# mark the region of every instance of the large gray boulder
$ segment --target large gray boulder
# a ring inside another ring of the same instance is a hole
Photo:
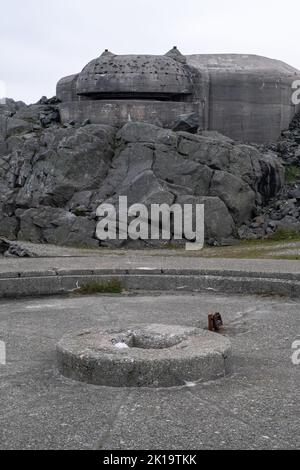
[[[151,204],[198,203],[205,204],[206,220],[206,238],[218,241],[229,239],[237,233],[237,229],[250,220],[257,207],[278,193],[283,183],[283,166],[273,152],[263,153],[257,148],[239,144],[215,132],[203,132],[197,135],[186,132],[177,132],[141,122],[130,122],[118,130],[110,126],[85,123],[85,126],[71,125],[62,126],[53,118],[45,127],[41,121],[43,113],[47,117],[55,105],[55,101],[43,100],[36,105],[30,107],[12,102],[0,110],[0,122],[4,119],[5,134],[0,130],[0,235],[13,239],[22,239],[34,242],[76,245],[98,246],[95,231],[97,221],[96,212],[99,205],[105,202],[114,203],[117,209],[119,196],[127,196],[129,205],[143,202],[148,208]],[[21,124],[7,133],[8,126],[12,126],[13,122]],[[129,241],[127,245],[135,245]]]
[[[163,144],[172,146],[176,146],[177,142],[177,134],[168,129],[165,129],[151,124],[140,122],[130,122],[123,127],[117,134],[117,139],[124,143],[139,143],[143,142],[155,144]]]
[[[9,119],[13,117],[18,111],[22,109],[26,109],[28,107],[22,102],[15,102],[15,101],[11,99],[7,99],[3,102],[0,101],[0,142],[2,138],[4,140],[7,136],[7,128]]]
[[[224,202],[219,197],[202,197],[180,196],[176,202],[182,205],[187,204],[203,204],[205,212],[205,236],[206,240],[212,240],[221,241],[226,240],[234,236],[235,226],[234,222]]]
[[[160,204],[165,203],[171,205],[174,201],[175,197],[168,191],[166,191],[155,175],[152,170],[147,170],[134,178],[127,187],[123,187],[123,189],[120,194],[128,197],[128,205],[132,205],[138,203],[148,206],[153,203]]]
[[[277,228],[281,229],[285,231],[296,232],[300,232],[300,222],[299,218],[297,218],[290,216],[287,215],[281,220],[277,222]]]
[[[173,126],[173,130],[176,131],[183,131],[192,133],[196,133],[199,127],[199,114],[197,113],[189,113],[191,114],[187,114],[179,115],[176,120]]]
[[[244,181],[256,193],[256,197],[259,202],[265,203],[279,192],[284,183],[284,168],[278,156],[272,152],[262,153],[254,146],[238,144],[230,139],[215,132],[210,132],[206,131],[198,135],[191,135],[184,132],[178,133],[179,139],[178,146],[178,150],[180,154],[201,164],[205,164],[213,170],[225,171]]]
[[[16,217],[10,217],[4,216],[0,211],[0,232],[1,236],[7,238],[11,240],[15,240],[16,239],[19,226],[18,221]]]
[[[9,137],[13,135],[27,133],[31,132],[33,129],[33,123],[27,121],[23,119],[19,119],[14,117],[7,119],[6,132],[6,136]]]
[[[60,118],[59,111],[56,105],[54,104],[55,100],[50,101],[46,99],[38,104],[27,106],[22,102],[15,102],[12,100],[6,99],[5,103],[0,105],[0,139],[20,134],[21,135],[49,126],[60,123]]]
[[[243,180],[227,172],[221,171],[216,171],[213,176],[210,189],[210,195],[219,197],[226,205],[230,211],[237,225],[239,225],[248,220],[252,217],[255,209],[255,193]]]
[[[20,223],[20,230],[18,236],[19,240],[24,240],[36,243],[47,243],[61,245],[98,247],[99,243],[95,238],[95,233],[96,227],[95,222],[85,217],[77,217],[73,214],[64,210],[51,207],[41,206],[36,208],[19,213]]]
[[[88,126],[78,129],[62,129],[48,130],[38,141],[35,136],[28,140],[24,140],[17,155],[13,152],[6,162],[8,166],[6,181],[12,180],[9,185],[19,188],[16,197],[16,206],[29,208],[39,205],[46,205],[58,207],[64,207],[76,192],[100,188],[107,174],[113,155],[112,144],[113,130],[104,126]]]
[[[158,177],[173,185],[178,186],[185,187],[192,191],[194,195],[204,196],[208,194],[213,174],[213,170],[204,164],[200,164],[194,161],[185,158],[178,152],[176,148],[172,149],[168,146],[159,144],[155,148],[155,160],[153,170]]]

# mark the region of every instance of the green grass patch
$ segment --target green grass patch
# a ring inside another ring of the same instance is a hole
[[[296,254],[294,255],[289,255],[273,256],[272,260],[273,259],[278,259],[292,261],[299,261],[300,259],[300,255],[296,255]]]
[[[217,258],[250,259],[275,259],[300,260],[299,250],[300,252],[300,233],[281,229],[271,237],[263,239],[253,240],[245,240],[233,246],[223,247],[214,247],[206,248],[195,255],[201,258]],[[295,253],[288,253],[291,249],[295,250]]]
[[[269,237],[269,240],[274,241],[300,241],[300,236],[299,232],[292,230],[287,230],[282,228],[278,228],[275,233]]]
[[[82,209],[78,208],[76,208],[73,212],[73,214],[77,216],[77,217],[81,217],[86,215],[86,211]]]
[[[261,239],[246,240],[242,240],[236,247],[251,246],[255,245],[256,247],[263,246],[275,244],[278,242],[283,242],[300,241],[300,233],[296,231],[292,230],[287,230],[282,228],[278,228],[273,234]]]
[[[300,167],[296,165],[289,165],[291,166],[287,166],[285,170],[285,177],[286,183],[295,183],[300,176]]]
[[[121,294],[123,290],[122,285],[120,281],[116,279],[114,279],[105,282],[91,281],[81,286],[80,288],[76,289],[74,293],[77,295],[81,295],[104,294]]]

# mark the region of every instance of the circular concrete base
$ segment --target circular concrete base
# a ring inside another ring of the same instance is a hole
[[[58,367],[61,373],[68,378],[97,385],[117,387],[167,387],[183,385],[191,382],[214,379],[223,376],[230,371],[231,359],[231,346],[230,341],[222,336],[196,328],[188,327],[164,325],[140,325],[124,329],[101,330],[97,329],[88,330],[75,334],[66,335],[57,346]]]

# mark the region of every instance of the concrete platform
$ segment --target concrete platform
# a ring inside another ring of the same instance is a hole
[[[300,368],[292,363],[292,345],[299,337],[299,299],[300,265],[299,261],[210,259],[165,253],[158,254],[139,252],[107,253],[49,247],[47,257],[32,259],[0,259],[0,340],[6,345],[7,365],[0,365],[0,449],[295,449],[299,448],[299,396]],[[233,372],[219,380],[168,389],[132,389],[101,387],[73,381],[60,375],[56,366],[56,344],[64,334],[88,328],[126,328],[129,324],[158,323],[206,328],[208,312],[221,312],[225,324],[224,335],[231,341],[233,349]],[[92,279],[103,280],[118,276],[126,290],[122,295],[77,297],[53,296],[54,293],[66,293]],[[32,299],[15,297],[41,294],[51,296]]]
[[[65,335],[57,345],[57,360],[58,368],[64,377],[96,385],[118,387],[143,387],[154,388],[179,386],[187,383],[213,380],[227,375],[231,369],[231,345],[229,340],[220,335],[202,329],[176,325],[148,324],[129,325],[125,328],[101,329],[97,328],[89,329]]]
[[[71,293],[79,287],[92,281],[105,282],[113,278],[119,279],[125,290],[172,291],[183,291],[204,292],[211,291],[223,293],[268,294],[274,294],[295,297],[300,297],[300,261],[276,260],[268,260],[210,259],[195,257],[156,255],[152,255],[146,252],[126,252],[115,254],[94,252],[94,257],[89,254],[84,256],[80,250],[78,256],[63,255],[62,250],[60,255],[46,258],[20,259],[0,258],[0,297],[13,298],[24,296],[54,295]]]
[[[38,299],[0,300],[0,339],[7,345],[7,366],[0,366],[0,449],[234,449],[299,449],[299,396],[300,368],[291,362],[292,345],[299,333],[299,301],[284,298],[209,294],[155,294],[148,295],[96,296],[80,298],[57,297]],[[225,324],[224,334],[232,342],[234,368],[232,374],[222,379],[193,386],[167,389],[123,389],[95,386],[72,381],[61,376],[56,367],[56,344],[65,333],[93,327],[124,327],[129,324],[141,324],[146,322],[205,327],[207,322],[207,313],[220,310]]]

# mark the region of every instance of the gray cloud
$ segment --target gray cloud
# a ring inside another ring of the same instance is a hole
[[[37,0],[27,0],[23,3],[19,0],[0,0],[0,80],[5,81],[7,85],[7,93],[11,97],[29,102],[35,102],[43,95],[54,96],[56,82],[63,76],[80,71],[87,62],[97,56],[106,48],[118,53],[164,53],[174,45],[178,46],[183,53],[249,53],[262,55],[282,60],[300,69],[299,41],[297,23],[300,12],[299,0],[289,0],[287,9],[281,0],[253,0],[249,3],[238,0],[184,0],[88,0],[52,0],[48,2]]]

